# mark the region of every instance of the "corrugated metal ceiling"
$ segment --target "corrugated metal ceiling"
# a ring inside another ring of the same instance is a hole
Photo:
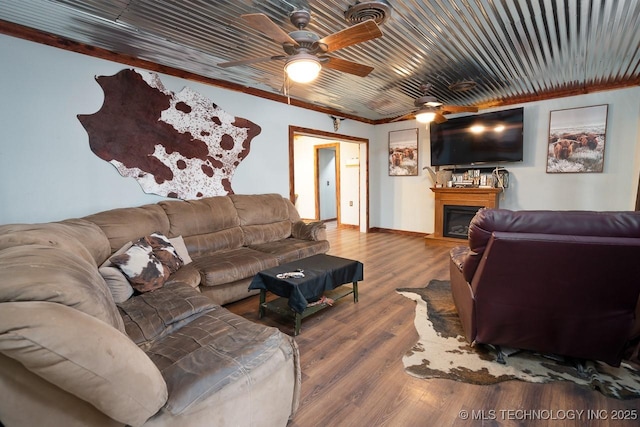
[[[380,121],[403,115],[413,109],[413,100],[422,96],[421,85],[432,84],[429,93],[445,104],[487,106],[534,100],[550,96],[640,84],[640,0],[462,0],[388,1],[391,13],[381,27],[383,37],[341,49],[334,56],[374,67],[374,71],[367,77],[358,77],[325,68],[316,81],[308,85],[294,84],[289,91],[292,98],[372,121]],[[215,65],[221,62],[283,54],[280,46],[247,25],[238,17],[248,13],[264,13],[288,33],[296,28],[288,20],[289,13],[297,8],[311,10],[312,19],[308,29],[323,37],[353,25],[344,18],[349,6],[368,2],[353,0],[304,1],[251,0],[217,1],[191,0],[176,1],[162,0],[87,0],[0,0],[0,19],[72,40],[215,79],[226,81],[276,94],[283,94],[283,61],[274,61],[224,69]],[[475,90],[451,91],[449,85],[468,80],[476,82]]]

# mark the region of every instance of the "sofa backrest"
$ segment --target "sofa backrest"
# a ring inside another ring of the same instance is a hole
[[[81,219],[69,219],[59,222],[32,224],[9,224],[0,226],[0,250],[23,245],[43,245],[60,248],[75,254],[89,262],[96,263],[101,263],[110,253],[109,241],[100,228],[91,222]]]
[[[259,195],[229,195],[236,209],[244,237],[244,245],[254,245],[272,241],[276,241],[291,236],[292,226],[292,222],[290,217],[289,208],[284,198],[278,194],[263,194]]]
[[[236,210],[229,196],[217,196],[197,200],[179,201],[181,200],[163,201],[158,204],[164,209],[169,221],[169,237],[182,236],[186,246],[191,256],[198,257],[214,251],[237,248],[243,245],[243,236]]]
[[[596,237],[631,238],[640,238],[640,212],[628,211],[612,211],[608,212],[588,211],[513,211],[505,209],[491,209],[485,208],[478,211],[472,220],[469,227],[469,247],[472,253],[464,263],[464,276],[470,282],[494,232],[499,232]]]
[[[129,208],[119,208],[101,212],[83,218],[94,223],[99,226],[107,237],[110,243],[111,253],[115,252],[128,242],[137,240],[139,238],[157,232],[168,235],[170,227],[169,221],[161,206],[157,204],[144,205],[144,206]]]
[[[292,203],[278,194],[260,194],[258,195],[235,195],[210,197],[196,200],[169,200],[133,208],[119,208],[90,215],[84,218],[100,227],[108,239],[112,254],[127,243],[154,232],[159,232],[171,238],[181,235],[191,256],[198,257],[217,251],[264,243],[290,237],[292,233],[292,224],[301,218]]]
[[[92,316],[124,332],[124,323],[116,307],[107,284],[100,274],[93,261],[88,261],[64,248],[49,245],[29,244],[0,250],[0,302],[39,301],[52,302],[68,306]]]
[[[583,236],[619,237],[640,237],[640,212],[628,211],[553,211],[541,210],[515,211],[504,209],[484,209],[478,211],[470,225],[469,237],[470,245],[484,246],[492,232],[496,231]]]

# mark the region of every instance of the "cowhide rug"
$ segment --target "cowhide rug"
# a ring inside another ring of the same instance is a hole
[[[492,348],[481,345],[471,347],[466,341],[451,294],[449,281],[432,280],[427,287],[418,289],[408,288],[396,289],[399,294],[416,301],[415,326],[419,335],[419,340],[403,358],[405,369],[410,375],[420,378],[442,378],[482,385],[487,385],[509,380],[518,380],[540,383],[563,380],[596,390],[607,396],[622,399],[640,398],[640,372],[631,365],[623,362],[619,368],[613,368],[606,364],[597,362],[588,362],[586,372],[580,373],[574,365],[558,357],[553,357],[527,352],[514,353],[506,359],[506,364],[501,364],[496,361],[496,353]]]

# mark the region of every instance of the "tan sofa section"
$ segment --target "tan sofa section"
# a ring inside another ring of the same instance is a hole
[[[0,421],[5,427],[35,425],[95,426],[285,426],[298,408],[301,378],[299,352],[294,339],[274,328],[253,323],[226,310],[222,305],[251,295],[247,286],[257,272],[289,261],[329,251],[323,223],[303,223],[291,202],[277,194],[220,196],[188,201],[168,200],[155,204],[110,210],[80,218],[42,224],[0,224],[0,395]],[[114,264],[133,243],[143,241],[154,232],[176,241],[189,261],[151,292],[122,292],[113,285],[122,277],[127,282]]]

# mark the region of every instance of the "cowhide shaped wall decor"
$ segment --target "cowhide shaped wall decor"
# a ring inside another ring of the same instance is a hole
[[[97,76],[96,80],[103,90],[105,96],[103,104],[99,111],[90,115],[78,115],[79,120],[88,133],[90,148],[97,156],[113,164],[122,176],[135,178],[145,192],[181,199],[192,199],[233,193],[231,181],[236,168],[249,153],[251,140],[261,132],[261,128],[251,121],[230,115],[205,97],[186,87],[178,93],[167,91],[156,74],[126,68],[113,76]]]

